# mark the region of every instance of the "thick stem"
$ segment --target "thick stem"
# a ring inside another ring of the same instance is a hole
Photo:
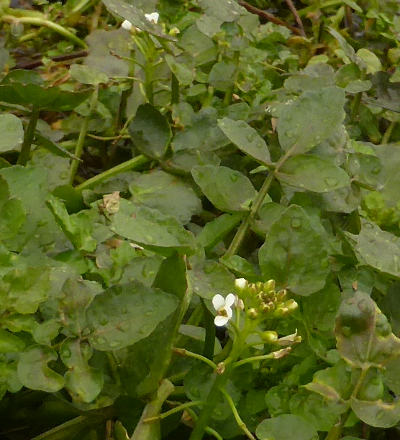
[[[24,135],[24,139],[18,159],[17,163],[21,165],[25,165],[29,159],[30,155],[31,147],[34,137],[36,127],[39,117],[39,109],[33,107],[28,126],[26,130]]]
[[[172,392],[174,388],[173,384],[165,378],[161,383],[153,400],[147,404],[137,425],[133,434],[132,435],[130,440],[160,440],[160,426],[159,422],[153,423],[147,423],[146,420],[151,419],[158,416],[164,402]]]
[[[11,23],[16,22],[24,24],[28,24],[38,26],[44,26],[56,32],[80,46],[86,49],[87,47],[86,43],[71,32],[59,25],[53,22],[40,17],[34,17],[30,16],[24,17],[25,16],[19,17],[12,15],[8,14],[1,16],[1,20]]]
[[[98,86],[94,89],[90,102],[89,114],[84,118],[79,135],[75,150],[75,155],[77,159],[72,161],[70,171],[70,178],[69,180],[71,185],[73,184],[75,177],[79,164],[79,160],[81,157],[86,136],[91,116],[96,106],[98,98]]]

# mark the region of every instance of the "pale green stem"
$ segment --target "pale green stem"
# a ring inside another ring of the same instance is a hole
[[[6,14],[1,16],[0,19],[6,22],[12,23],[16,22],[24,24],[28,24],[38,26],[42,26],[47,27],[52,30],[56,32],[80,46],[87,49],[86,43],[74,34],[63,27],[49,20],[43,18],[37,17],[18,17],[11,15]]]
[[[138,168],[147,163],[151,160],[143,155],[140,155],[133,158],[114,167],[107,170],[102,173],[95,176],[75,187],[79,191],[90,188],[109,179],[114,176],[127,171]]]
[[[90,102],[89,113],[84,119],[82,123],[79,135],[75,149],[75,155],[77,159],[72,161],[71,165],[69,182],[72,185],[74,181],[75,177],[79,164],[79,160],[81,157],[86,136],[91,116],[97,104],[98,96],[98,86],[94,89]]]
[[[160,438],[160,427],[159,423],[146,423],[145,420],[159,415],[161,408],[164,402],[173,391],[174,389],[173,384],[166,379],[163,379],[153,400],[147,404],[137,425],[130,439],[131,440],[151,440]]]
[[[182,348],[174,348],[173,351],[174,353],[182,356],[189,357],[199,360],[205,363],[210,366],[213,370],[217,370],[217,365],[212,361],[204,356],[201,355],[187,350]]]
[[[392,121],[385,132],[382,139],[381,143],[383,144],[387,144],[390,140],[393,130],[395,127],[397,123],[396,121]]]
[[[256,439],[249,430],[244,422],[241,418],[231,397],[226,391],[225,389],[221,388],[220,390],[222,394],[223,394],[231,409],[236,422],[239,427],[246,435],[250,440],[256,440]]]
[[[237,362],[232,366],[235,368],[236,368],[248,363],[260,361],[270,359],[274,359],[274,355],[273,353],[269,353],[269,354],[251,357],[244,359],[241,360]]]
[[[161,420],[184,410],[193,406],[198,406],[204,404],[204,402],[202,401],[191,401],[180,405],[170,410],[153,417],[148,418],[143,420],[145,423],[149,423],[154,422],[158,420]]]

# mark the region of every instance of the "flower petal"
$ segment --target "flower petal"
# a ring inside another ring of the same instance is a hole
[[[212,303],[214,307],[215,310],[217,311],[221,308],[225,306],[225,300],[223,296],[219,294],[216,294],[212,299]]]
[[[230,307],[232,307],[234,304],[236,300],[236,295],[229,293],[225,299],[225,306]]]
[[[132,29],[132,23],[130,21],[126,20],[125,19],[121,25],[122,28],[129,31]]]
[[[247,280],[243,278],[239,278],[235,280],[235,286],[239,289],[244,289],[247,285]]]
[[[229,318],[224,316],[219,316],[219,315],[215,317],[214,321],[215,325],[219,327],[223,326],[227,324],[229,320]]]
[[[231,307],[225,306],[224,309],[226,312],[228,319],[231,319],[232,317],[233,312],[232,311]]]

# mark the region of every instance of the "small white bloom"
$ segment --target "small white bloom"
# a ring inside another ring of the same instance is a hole
[[[131,30],[133,26],[131,22],[127,20],[124,20],[122,24],[121,25],[122,28],[128,31],[130,31]]]
[[[159,13],[155,12],[149,14],[145,14],[145,18],[150,22],[156,24],[158,23],[159,15]]]
[[[239,289],[241,290],[247,287],[247,280],[243,278],[240,278],[235,280],[235,286]]]
[[[231,318],[233,313],[232,310],[232,306],[235,304],[236,298],[235,294],[229,293],[225,299],[221,294],[216,294],[212,299],[212,303],[217,313],[217,315],[214,320],[215,326],[222,326],[226,325]]]

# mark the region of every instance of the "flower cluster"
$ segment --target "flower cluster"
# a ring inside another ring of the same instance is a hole
[[[217,313],[214,322],[216,326],[223,326],[227,324],[233,315],[232,307],[235,306],[243,311],[244,305],[242,298],[245,300],[247,308],[246,310],[247,316],[251,319],[263,318],[267,314],[270,316],[278,317],[287,315],[297,309],[298,305],[294,299],[287,299],[287,291],[284,289],[277,291],[275,289],[275,280],[270,280],[266,282],[249,283],[243,278],[235,280],[235,285],[238,292],[239,296],[232,293],[228,294],[225,299],[222,295],[217,294],[213,297],[212,302],[214,308]]]
[[[236,280],[236,287],[240,293],[241,296],[248,298],[247,303],[252,306],[247,311],[249,317],[255,319],[259,317],[260,313],[263,315],[268,313],[276,317],[284,316],[292,312],[298,308],[298,305],[294,299],[287,299],[287,293],[286,289],[275,291],[275,280],[270,280],[266,282],[248,283],[246,279],[241,278]]]

